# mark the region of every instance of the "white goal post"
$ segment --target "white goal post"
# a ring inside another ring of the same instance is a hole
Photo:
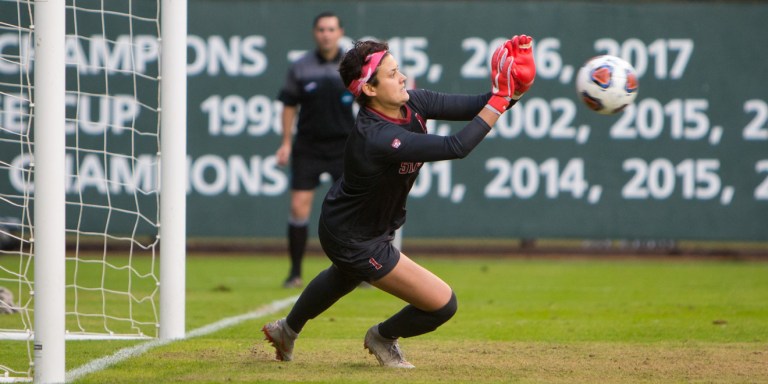
[[[51,383],[64,382],[65,364],[65,258],[66,254],[65,193],[65,96],[66,92],[64,59],[65,23],[65,12],[64,1],[36,1],[34,10],[35,88],[32,99],[34,122],[34,139],[35,145],[33,170],[35,187],[33,228],[34,260],[34,376],[37,383]]]
[[[161,62],[161,138],[169,138],[161,141],[161,178],[162,189],[160,205],[161,261],[160,272],[161,276],[160,317],[160,339],[174,339],[183,338],[185,334],[185,271],[186,249],[186,197],[187,175],[186,151],[187,81],[186,71],[187,55],[186,45],[187,31],[187,0],[161,0],[161,35],[162,39]]]
[[[29,275],[20,277],[18,295],[32,297],[33,309],[20,306],[15,309],[26,312],[18,317],[34,319],[32,327],[16,339],[33,339],[32,377],[22,374],[12,377],[0,371],[0,382],[33,381],[40,383],[65,383],[65,341],[71,338],[66,319],[73,311],[84,338],[100,337],[80,327],[80,317],[89,317],[71,309],[70,291],[101,295],[106,307],[106,296],[113,294],[108,287],[93,289],[67,281],[68,263],[72,258],[67,252],[67,235],[76,236],[78,243],[81,237],[80,229],[67,228],[67,208],[73,204],[67,200],[68,183],[82,183],[81,175],[69,175],[74,160],[76,172],[80,170],[79,158],[97,152],[90,149],[70,155],[66,140],[72,125],[78,130],[78,123],[68,122],[67,109],[72,106],[72,99],[77,98],[77,109],[80,113],[80,98],[97,97],[80,87],[79,71],[75,97],[67,81],[68,58],[66,54],[68,26],[67,11],[77,7],[78,0],[17,0],[21,7],[33,7],[32,25],[28,27],[34,58],[34,79],[30,85],[28,107],[33,123],[34,141],[21,146],[34,147],[33,159],[20,171],[17,163],[0,159],[0,166],[7,166],[9,174],[31,172],[34,180],[33,210],[24,206],[24,212],[34,211],[23,251],[31,253],[34,267],[34,280],[28,284]],[[151,251],[154,264],[154,244],[159,244],[159,277],[156,284],[159,295],[159,315],[153,324],[157,329],[156,336],[162,339],[179,339],[185,336],[186,188],[187,184],[186,129],[186,72],[187,0],[157,0],[159,19],[158,56],[158,75],[151,80],[159,83],[158,104],[155,108],[158,122],[156,132],[148,135],[133,127],[125,128],[143,136],[157,137],[155,194],[159,196],[157,206],[157,218],[150,226],[157,229]],[[105,159],[118,158],[135,166],[141,161],[136,154],[109,153],[105,143],[103,150],[95,156]],[[103,99],[113,100],[125,95],[111,95],[107,64],[104,58],[103,78],[106,84]],[[127,293],[129,306],[155,301],[154,294],[138,299]],[[107,310],[102,310],[105,337],[109,338],[111,332],[107,323],[113,320]],[[142,74],[133,74],[134,94],[142,92],[141,88]],[[122,206],[109,206],[103,209],[109,215],[124,214]],[[105,8],[101,1],[102,24],[116,13]],[[104,241],[104,254],[108,252],[107,241],[116,239],[109,233],[98,234]],[[103,39],[86,36],[81,38],[93,44],[109,40],[104,31]],[[129,249],[144,247],[139,240],[127,239]],[[23,62],[23,38],[18,38],[19,64]],[[132,276],[138,274],[132,266],[116,268]],[[137,212],[129,212],[138,221],[146,219],[137,204]],[[90,208],[81,195],[80,215]],[[146,336],[140,327],[130,325],[141,339]],[[13,334],[0,327],[0,339]],[[129,319],[131,324],[147,325],[146,321]],[[0,188],[0,203],[14,199],[4,197]],[[100,180],[104,186],[112,186],[113,180]],[[145,193],[138,186],[123,187],[137,190],[137,194]],[[11,279],[2,279],[4,269],[0,269],[0,283]],[[107,269],[109,261],[100,261]],[[135,18],[129,17],[131,29]],[[74,302],[86,299],[84,294]],[[154,267],[150,281],[154,283]],[[126,312],[133,316],[133,307]],[[99,10],[87,9],[90,14]],[[17,159],[27,158],[22,154]]]

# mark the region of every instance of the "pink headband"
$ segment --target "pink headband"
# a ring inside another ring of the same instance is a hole
[[[347,88],[357,98],[361,93],[363,84],[369,81],[387,51],[380,51],[371,54],[366,57],[366,62],[363,66],[361,72],[361,77],[355,80],[353,80]]]

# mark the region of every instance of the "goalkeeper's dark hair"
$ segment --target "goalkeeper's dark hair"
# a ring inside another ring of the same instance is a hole
[[[339,71],[345,87],[349,87],[350,83],[359,78],[367,56],[373,53],[383,51],[389,51],[388,43],[369,40],[355,42],[354,47],[346,52],[339,66]],[[361,106],[367,105],[370,98],[361,92],[356,99]],[[368,82],[374,86],[378,85],[378,79],[375,77],[378,71],[378,67]]]

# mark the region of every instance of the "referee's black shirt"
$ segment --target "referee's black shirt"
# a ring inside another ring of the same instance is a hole
[[[306,54],[291,65],[284,85],[277,98],[287,106],[300,106],[298,118],[295,150],[309,151],[316,155],[331,158],[341,156],[346,138],[351,130],[354,123],[352,108],[354,97],[345,87],[338,71],[338,67],[342,56],[342,51],[332,61],[326,61],[317,50]]]

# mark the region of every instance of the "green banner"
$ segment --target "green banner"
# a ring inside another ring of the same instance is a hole
[[[354,39],[375,38],[388,40],[393,55],[417,87],[452,93],[479,93],[489,91],[488,57],[497,44],[512,35],[524,33],[535,37],[536,83],[521,101],[497,123],[491,135],[465,160],[425,164],[411,195],[405,233],[406,237],[502,237],[680,239],[768,241],[768,92],[764,84],[768,51],[761,46],[768,38],[768,3],[658,3],[446,1],[373,2],[363,1],[193,1],[189,3],[188,74],[189,173],[188,228],[189,236],[283,236],[288,215],[288,171],[277,166],[274,155],[280,141],[280,103],[275,100],[291,60],[312,47],[311,24],[314,15],[329,9],[342,17],[349,46]],[[638,70],[640,90],[634,105],[621,114],[604,117],[586,109],[574,90],[575,73],[586,60],[601,53],[625,57]],[[142,111],[127,99],[95,99],[108,105],[92,115],[109,114],[105,119],[119,120]],[[156,43],[143,39],[143,68],[150,72],[157,66]],[[459,130],[463,124],[433,121],[429,131],[444,135]],[[8,171],[0,188],[13,191],[22,188]],[[104,132],[78,128],[83,140],[100,140]],[[128,77],[110,73],[110,83],[120,87],[131,85]],[[93,62],[92,41],[81,41],[84,60]],[[80,188],[86,196],[104,196],[104,190],[95,185]],[[119,203],[127,188],[114,187],[111,198]],[[132,179],[151,185],[150,170]],[[0,79],[15,78],[0,64]],[[318,191],[314,222],[326,185]],[[149,149],[144,164],[154,163],[154,149]],[[94,168],[112,169],[96,158]],[[18,49],[6,43],[0,51]],[[125,38],[128,32],[116,33],[115,39]]]

